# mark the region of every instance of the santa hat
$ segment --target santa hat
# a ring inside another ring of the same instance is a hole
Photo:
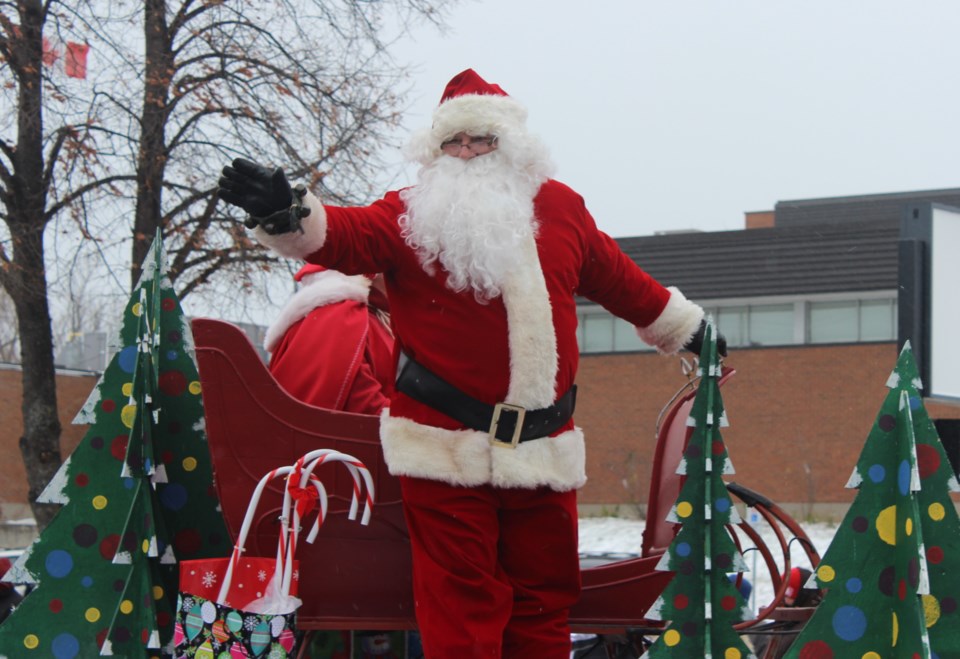
[[[305,276],[316,273],[323,272],[327,270],[324,266],[308,263],[299,269],[297,273],[294,276],[295,281],[301,282]]]
[[[494,135],[502,138],[507,135],[526,132],[527,109],[507,94],[499,85],[487,82],[472,69],[467,69],[453,77],[445,87],[438,108],[434,111],[431,129],[419,133],[410,143],[408,150],[412,158],[421,162],[428,162],[440,155],[440,144],[460,132],[466,132],[477,136]]]
[[[787,586],[784,595],[795,600],[799,597],[800,593],[811,574],[811,571],[798,567],[793,567],[787,579]]]
[[[320,265],[308,263],[301,267],[294,276],[295,281],[299,282],[303,282],[304,278],[314,274],[328,271],[327,267]],[[359,276],[365,277],[370,280],[376,279],[377,273],[365,273]]]
[[[294,279],[302,284],[301,288],[287,301],[265,333],[264,344],[266,351],[272,353],[276,348],[288,329],[295,323],[304,318],[315,308],[350,300],[367,304],[373,276],[361,275],[348,276],[338,271],[314,264],[306,264],[294,275]]]

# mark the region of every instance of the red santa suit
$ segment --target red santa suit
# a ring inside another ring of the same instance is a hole
[[[347,272],[384,272],[396,337],[402,352],[465,394],[491,405],[503,402],[530,410],[550,407],[574,385],[579,357],[575,295],[585,296],[635,325],[641,338],[666,354],[678,351],[698,328],[703,311],[675,289],[663,287],[625,255],[611,238],[599,231],[582,198],[567,186],[546,176],[532,176],[528,197],[518,212],[526,216],[510,259],[497,278],[499,295],[489,299],[462,285],[441,262],[431,258],[408,227],[418,187],[391,193],[368,207],[351,208],[325,206],[309,193],[304,201],[311,211],[300,232],[270,236],[258,229],[258,239],[285,256],[302,258]],[[390,471],[401,477],[413,553],[417,617],[427,657],[569,657],[567,613],[579,594],[575,490],[585,482],[584,436],[571,419],[548,436],[520,443],[513,449],[492,445],[487,429],[472,428],[398,391],[382,415],[381,440]],[[415,137],[410,151],[425,167],[442,157],[440,143],[459,133],[497,136],[497,155],[505,162],[523,162],[522,151],[533,144],[525,128],[525,109],[500,89],[468,70],[451,80],[429,130]]]
[[[386,405],[393,388],[393,338],[373,307],[369,306],[371,279],[362,275],[350,276],[309,263],[294,275],[301,287],[286,303],[266,333],[265,348],[271,355],[269,369],[279,383],[294,397],[318,407],[368,414],[378,414]]]

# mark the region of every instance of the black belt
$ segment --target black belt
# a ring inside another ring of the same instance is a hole
[[[440,412],[472,429],[490,433],[491,443],[514,448],[518,443],[548,436],[566,425],[574,413],[576,394],[575,384],[550,407],[532,410],[506,403],[487,404],[463,392],[408,357],[406,363],[402,365],[396,384],[396,390]]]

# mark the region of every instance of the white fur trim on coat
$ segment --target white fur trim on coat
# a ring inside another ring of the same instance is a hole
[[[503,283],[502,296],[508,319],[508,342],[510,353],[510,378],[506,401],[530,409],[539,409],[551,406],[555,401],[558,365],[557,342],[550,301],[534,237],[532,232],[522,244],[522,258]]]
[[[414,476],[467,487],[488,484],[505,488],[511,487],[532,488],[545,486],[557,491],[566,491],[579,488],[586,482],[585,465],[585,446],[582,431],[576,428],[556,436],[521,443],[514,449],[490,446],[488,433],[472,430],[448,430],[420,424],[408,419],[391,417],[387,408],[381,415],[380,435],[385,457],[390,473],[396,476]]]
[[[326,270],[305,275],[301,280],[302,287],[294,293],[281,310],[266,332],[264,339],[264,347],[267,352],[273,353],[286,331],[294,324],[305,317],[316,308],[348,300],[367,303],[371,281],[363,275],[349,276],[334,270]]]
[[[259,242],[279,255],[284,257],[302,259],[320,249],[325,242],[327,229],[326,212],[318,198],[308,191],[304,200],[305,206],[310,209],[310,214],[301,223],[303,233],[297,231],[274,235],[270,235],[258,225],[254,231],[254,236]]]
[[[675,287],[668,287],[671,295],[665,308],[654,322],[646,327],[636,327],[637,335],[646,343],[654,347],[662,354],[673,354],[679,351],[693,336],[698,329],[704,313],[700,306],[686,299],[684,295]]]

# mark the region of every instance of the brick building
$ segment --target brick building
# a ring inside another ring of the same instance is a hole
[[[0,523],[32,516],[28,503],[28,489],[25,470],[19,448],[19,442],[23,429],[21,412],[22,394],[22,374],[19,366],[0,365],[0,457]],[[90,372],[59,370],[57,374],[57,393],[60,423],[62,427],[61,442],[61,454],[65,460],[82,438],[87,426],[76,426],[71,423],[98,381],[98,375]]]
[[[715,317],[731,348],[727,364],[738,371],[722,391],[731,426],[722,431],[737,473],[731,478],[774,499],[796,514],[837,517],[855,495],[844,487],[887,391],[885,384],[898,356],[898,245],[907,209],[931,203],[960,209],[960,189],[779,202],[773,211],[746,214],[746,230],[707,233],[693,232],[618,239],[623,250],[662,283],[677,286]],[[587,301],[580,301],[580,362],[577,420],[588,437],[588,480],[579,501],[588,510],[642,511],[647,496],[657,414],[684,381],[678,359],[654,355],[637,340],[630,326]],[[960,400],[926,400],[926,405],[954,461],[960,453]]]
[[[722,432],[737,472],[731,479],[769,496],[798,516],[837,517],[855,494],[844,487],[886,393],[885,383],[897,359],[898,245],[905,206],[929,202],[960,208],[960,189],[779,202],[773,211],[747,213],[745,231],[679,233],[618,239],[623,250],[663,283],[677,286],[712,313],[730,343],[728,363],[738,372],[722,390],[730,425]],[[686,381],[678,359],[658,356],[640,343],[631,327],[584,300],[579,304],[581,357],[577,417],[587,436],[588,480],[579,497],[586,513],[642,514],[646,502],[658,413]],[[25,478],[17,444],[20,433],[20,372],[15,369],[0,370],[0,459],[0,521],[23,515],[27,509]],[[65,457],[85,431],[69,423],[96,383],[95,376],[64,372],[57,377]],[[955,432],[960,414],[960,400],[926,400],[927,409],[949,434]],[[948,451],[960,452],[960,437],[949,436]]]

